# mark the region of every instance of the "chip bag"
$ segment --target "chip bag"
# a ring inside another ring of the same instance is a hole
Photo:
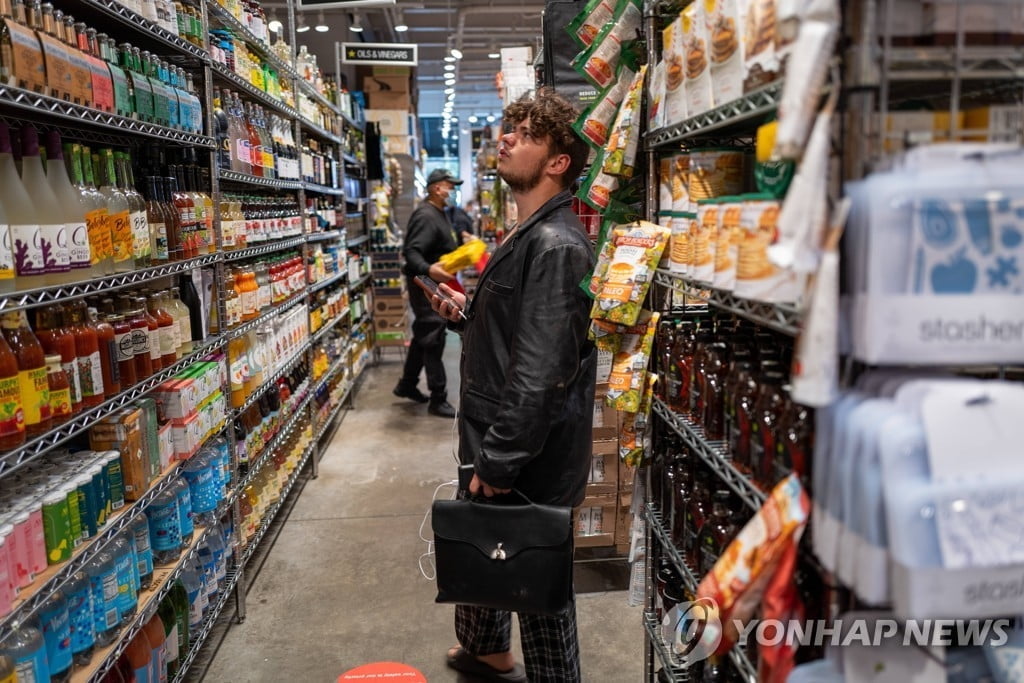
[[[612,258],[604,275],[591,312],[591,318],[607,320],[629,326],[636,324],[642,304],[671,234],[669,229],[647,221],[638,221],[634,224],[617,228],[613,233],[612,239],[614,250]]]
[[[647,373],[647,368],[659,317],[658,313],[643,311],[635,325],[629,326],[623,330],[618,350],[613,357],[611,370],[608,381],[609,387],[606,397],[606,404],[610,407],[630,413],[635,413],[639,411]]]
[[[790,474],[773,488],[759,511],[742,529],[698,586],[697,597],[713,605],[718,618],[708,620],[701,639],[708,643],[720,638],[716,653],[722,656],[732,648],[738,637],[740,627],[752,617],[770,588],[774,591],[786,582],[786,571],[791,582],[793,565],[790,559],[795,552],[809,517],[810,501],[796,474]],[[784,569],[782,577],[777,574]]]
[[[471,266],[476,265],[486,253],[487,249],[486,243],[480,239],[473,239],[468,241],[453,251],[441,256],[438,261],[439,265],[447,272],[453,274]]]
[[[650,414],[654,389],[660,377],[654,373],[648,373],[645,388],[641,397],[639,410],[635,413],[620,413],[619,444],[619,456],[623,463],[631,467],[637,467],[643,465],[645,461],[645,453],[649,452],[649,436],[648,427],[650,423]]]
[[[642,65],[630,85],[625,98],[616,118],[611,134],[605,147],[606,154],[603,165],[603,172],[631,179],[633,174],[637,155],[639,138],[641,134],[641,98],[647,65]]]

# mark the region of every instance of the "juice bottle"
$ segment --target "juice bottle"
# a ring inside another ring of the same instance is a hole
[[[0,326],[9,345],[17,360],[18,368],[19,388],[24,415],[26,436],[35,436],[45,433],[50,427],[51,418],[49,400],[49,393],[44,351],[28,325],[26,313],[22,311],[4,313],[0,319]]]
[[[232,407],[239,408],[246,402],[247,394],[245,383],[247,378],[246,343],[244,335],[229,340],[228,351],[231,403]]]
[[[175,310],[178,317],[179,331],[179,337],[181,342],[180,353],[183,356],[191,354],[193,350],[193,344],[190,311],[181,299],[178,287],[171,287],[168,303]]]
[[[116,313],[105,316],[114,331],[114,347],[118,369],[118,375],[124,388],[133,387],[138,381],[134,358],[134,351],[131,326],[123,314]]]
[[[74,337],[77,361],[82,393],[82,403],[84,410],[99,405],[105,400],[102,366],[97,332],[85,319],[85,301],[76,301],[68,304],[65,309],[69,329]]]
[[[143,297],[136,297],[133,302],[135,307],[146,321],[149,334],[149,339],[150,361],[153,374],[160,372],[163,368],[160,338],[160,322],[147,310],[146,299]]]
[[[70,384],[66,373],[61,365],[61,355],[54,354],[44,356],[47,364],[48,380],[48,386],[50,393],[50,404],[53,426],[65,423],[72,415]]]
[[[149,683],[152,679],[150,678],[152,654],[152,647],[144,630],[140,630],[129,643],[124,655],[127,659],[134,676],[134,681]]]
[[[157,614],[153,614],[145,624],[142,630],[151,646],[151,664],[149,679],[150,683],[165,683],[168,679],[166,643],[166,635],[162,621]]]
[[[9,450],[17,447],[24,443],[26,430],[25,417],[20,390],[19,369],[17,358],[8,344],[5,337],[0,334],[0,450]]]
[[[40,154],[38,130],[31,126],[24,126],[21,130],[22,154],[22,180],[25,188],[32,198],[37,230],[32,237],[32,243],[24,242],[24,234],[15,234],[14,246],[17,265],[19,253],[24,252],[32,263],[31,272],[44,275],[44,282],[51,285],[71,282],[80,276],[71,274],[71,263],[68,245],[66,208],[77,212],[77,202],[71,207],[64,207],[53,192],[45,174]]]
[[[227,328],[230,329],[241,323],[241,300],[239,296],[235,277],[233,272],[228,272],[225,277],[225,289],[224,293],[225,301],[225,309],[227,317]]]
[[[36,320],[35,333],[47,355],[59,355],[61,364],[68,378],[72,414],[77,414],[82,408],[81,386],[73,333],[63,325],[62,307],[57,305],[40,308],[36,312]]]
[[[88,307],[86,312],[88,324],[96,331],[100,354],[100,361],[104,387],[106,394],[110,396],[120,393],[122,388],[116,343],[116,334],[112,325],[106,320],[99,317],[97,309],[93,307]]]
[[[178,336],[178,327],[172,317],[163,306],[161,294],[152,294],[147,301],[148,312],[158,321],[159,328],[158,332],[160,347],[160,359],[163,367],[171,367],[177,360],[177,349],[179,345]]]

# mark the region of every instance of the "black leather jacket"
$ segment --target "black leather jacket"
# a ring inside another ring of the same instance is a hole
[[[463,342],[460,406],[460,460],[473,465],[482,480],[493,487],[518,489],[535,502],[577,506],[583,499],[591,461],[592,417],[597,352],[587,337],[591,301],[579,286],[594,264],[593,248],[571,208],[571,195],[564,191],[547,202],[496,251],[480,278],[474,299],[466,306],[467,321],[461,324]]]

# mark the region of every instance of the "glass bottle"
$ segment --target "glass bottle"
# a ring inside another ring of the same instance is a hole
[[[26,276],[18,287],[53,285],[70,282],[70,255],[67,242],[66,215],[48,183],[40,155],[38,133],[34,127],[26,126],[21,129],[21,185],[27,196],[15,198],[4,195],[4,207],[12,226],[12,240],[16,277]],[[15,199],[15,203],[8,205],[9,199]],[[16,186],[12,194],[19,192]],[[22,204],[27,198],[28,206]],[[10,181],[3,177],[4,184]]]
[[[693,481],[693,486],[686,510],[686,529],[688,536],[684,555],[687,565],[696,571],[700,568],[700,554],[699,535],[704,524],[711,511],[711,492],[708,486],[708,474],[704,468],[698,468],[694,470]]]
[[[139,381],[136,372],[136,367],[134,359],[134,350],[131,325],[123,314],[117,313],[106,315],[106,320],[112,327],[114,331],[114,345],[118,370],[118,375],[124,388],[132,387]]]
[[[96,331],[100,354],[100,361],[105,393],[110,396],[120,393],[122,387],[118,354],[116,344],[116,336],[114,328],[108,321],[100,318],[96,309],[89,306],[86,310],[86,322]]]
[[[812,450],[814,439],[814,412],[805,405],[789,401],[779,423],[776,444],[775,470],[772,484],[776,483],[791,472],[797,473],[803,485],[808,491],[811,478]],[[789,387],[784,387],[787,393]]]
[[[190,259],[197,255],[194,242],[195,220],[194,208],[192,200],[185,188],[180,176],[178,166],[169,166],[167,171],[171,174],[168,179],[172,203],[178,212],[180,224],[181,253],[183,259]]]
[[[675,510],[679,511],[674,520],[675,524],[672,529],[672,537],[675,544],[683,553],[687,552],[691,540],[686,529],[687,511],[694,488],[693,473],[693,459],[689,449],[680,445],[675,454],[675,481],[673,494],[673,505]]]
[[[168,177],[155,177],[155,184],[159,198],[159,204],[164,216],[164,221],[166,229],[168,256],[170,261],[179,261],[184,258],[181,215],[178,209],[174,204],[172,198],[172,179]]]
[[[0,316],[0,327],[18,363],[19,388],[24,413],[26,437],[36,436],[45,433],[50,428],[50,400],[44,351],[28,324],[26,311],[7,312]]]
[[[142,382],[153,374],[152,355],[151,347],[153,342],[150,335],[149,322],[134,300],[126,295],[118,296],[119,312],[125,315],[131,329],[132,355],[135,367],[136,382]],[[118,356],[119,360],[123,360],[125,353]]]
[[[167,229],[164,214],[160,205],[159,192],[156,184],[157,178],[153,176],[146,176],[147,187],[146,216],[152,250],[151,262],[153,266],[167,263],[169,259]]]
[[[20,388],[18,360],[4,336],[0,334],[0,451],[14,449],[25,442],[25,427],[24,412]]]
[[[718,489],[714,493],[710,516],[702,526],[698,539],[700,551],[700,560],[699,571],[702,576],[711,571],[718,559],[738,532],[737,526],[733,520],[730,506],[731,492],[727,489]]]
[[[157,613],[163,625],[166,639],[165,644],[168,678],[174,677],[179,670],[182,658],[189,650],[188,615],[188,604],[187,593],[180,581],[176,581],[168,593],[158,606]]]
[[[206,241],[206,253],[215,253],[216,247],[214,236],[214,205],[213,200],[208,190],[211,186],[210,172],[205,168],[200,170],[199,175],[199,179],[198,192],[204,204],[204,214],[206,225],[205,229]]]
[[[721,441],[726,438],[725,425],[725,407],[726,395],[724,385],[728,373],[729,351],[727,344],[718,342],[710,345],[705,357],[704,370],[704,410],[702,422],[704,426],[706,438],[711,441]]]
[[[149,333],[149,339],[150,361],[153,374],[160,372],[163,368],[161,343],[160,338],[160,324],[156,317],[151,314],[148,309],[145,297],[136,297],[133,303],[136,309],[140,310],[142,317],[146,320]]]
[[[86,306],[84,301],[69,302],[65,307],[65,318],[68,329],[74,337],[83,409],[87,409],[100,405],[105,399],[99,337],[97,331],[86,319]]]
[[[65,162],[60,135],[57,131],[50,131],[47,135],[47,148],[46,177],[65,217],[65,234],[68,241],[69,263],[68,280],[74,282],[88,279],[97,274],[92,266],[90,248],[85,217],[86,210],[79,193],[72,184]]]
[[[758,385],[755,378],[754,364],[749,359],[745,360],[740,359],[734,362],[726,388],[726,405],[728,449],[735,468],[748,476],[752,474],[752,464],[750,454],[750,439],[753,410],[758,391]]]
[[[179,287],[180,299],[188,309],[190,318],[190,323],[193,342],[197,339],[201,339],[206,336],[201,303],[190,273],[184,273],[179,278]]]
[[[760,389],[752,412],[751,435],[751,460],[755,483],[765,489],[773,485],[776,430],[788,399],[783,389],[784,376],[782,372],[773,370],[762,373],[759,381]]]
[[[107,198],[95,186],[94,167],[90,149],[76,144],[73,148],[77,153],[72,157],[73,163],[72,173],[77,173],[74,163],[76,159],[81,170],[82,183],[81,194],[83,201],[88,207],[85,217],[93,264],[99,275],[109,275],[114,273],[112,236],[109,224],[109,212]]]
[[[108,226],[111,234],[114,268],[115,272],[129,272],[134,270],[133,245],[131,210],[127,197],[117,186],[113,150],[105,149],[100,152],[101,192],[107,200],[108,214]]]
[[[82,408],[81,385],[73,332],[63,324],[62,308],[59,304],[41,308],[36,311],[36,320],[35,333],[46,355],[59,355],[61,364],[67,376],[69,384],[69,394],[71,413],[76,415]]]
[[[151,683],[160,683],[168,681],[166,653],[166,636],[163,624],[158,614],[152,614],[143,627],[142,632],[146,637],[151,649],[151,664],[148,678]]]
[[[72,416],[70,384],[67,375],[61,365],[61,358],[59,354],[45,355],[48,377],[48,387],[50,394],[50,407],[52,423],[54,426],[65,423]]]
[[[681,415],[688,415],[690,411],[690,382],[692,374],[693,357],[696,350],[696,341],[694,331],[694,324],[690,321],[681,321],[674,337],[674,341],[669,368],[667,385],[668,401],[669,405],[674,412]]]
[[[151,659],[152,657],[152,648],[144,631],[139,631],[130,641],[123,655],[127,660],[130,668],[134,675],[134,681],[149,681],[152,667]]]
[[[245,108],[245,121],[246,129],[249,141],[250,153],[251,174],[260,177],[264,176],[262,145],[258,132],[255,125],[255,117],[253,105],[250,103],[246,103]]]
[[[118,185],[128,201],[132,228],[132,234],[133,256],[136,268],[144,268],[151,265],[152,247],[145,200],[135,187],[128,153],[117,153],[115,156]]]
[[[170,296],[168,300],[169,306],[176,311],[179,327],[179,338],[181,342],[180,352],[182,356],[191,354],[193,350],[193,344],[190,311],[181,299],[178,287],[172,287],[170,291]]]
[[[173,318],[165,309],[160,294],[152,294],[146,302],[148,311],[157,321],[159,326],[158,333],[160,352],[160,362],[162,367],[171,367],[177,360],[178,334],[178,328]]]

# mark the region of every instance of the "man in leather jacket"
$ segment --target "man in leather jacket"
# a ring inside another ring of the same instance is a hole
[[[536,503],[576,506],[582,502],[591,462],[591,432],[597,352],[587,337],[591,301],[579,285],[594,266],[594,251],[572,207],[570,189],[586,163],[587,147],[570,127],[578,114],[564,98],[544,89],[532,100],[519,100],[503,113],[507,131],[499,140],[498,174],[510,186],[521,222],[510,230],[481,275],[473,300],[443,285],[440,289],[454,304],[434,295],[433,308],[463,335],[459,426],[461,462],[475,465],[470,491],[488,496],[516,489]],[[461,646],[448,651],[449,666],[487,680],[572,683],[581,679],[574,602],[567,614],[558,618],[519,613],[526,672],[514,661],[510,649],[510,613],[461,605],[456,607],[456,633]],[[463,321],[453,305],[463,309]]]

